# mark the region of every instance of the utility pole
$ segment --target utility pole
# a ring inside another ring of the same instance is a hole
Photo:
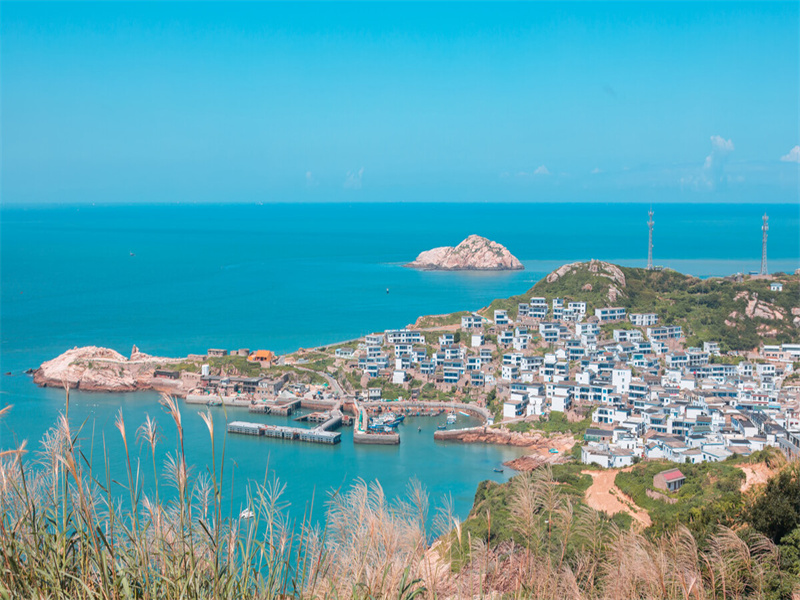
[[[654,270],[653,261],[653,227],[654,223],[653,218],[653,211],[651,206],[648,214],[649,218],[647,225],[649,230],[648,253],[647,270]]]
[[[762,218],[763,223],[762,228],[762,253],[760,275],[768,275],[767,260],[767,246],[768,228],[769,230],[768,221],[768,217],[766,213],[765,213]]]

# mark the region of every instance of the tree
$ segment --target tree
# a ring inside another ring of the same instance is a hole
[[[777,544],[800,525],[800,466],[796,463],[785,468],[779,473],[768,481],[762,493],[753,501],[748,509],[748,520],[753,527],[771,539]]]

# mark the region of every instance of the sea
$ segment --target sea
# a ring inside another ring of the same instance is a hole
[[[25,372],[77,345],[108,346],[128,356],[134,344],[149,355],[178,356],[219,348],[270,349],[280,354],[412,324],[419,316],[485,307],[492,299],[522,293],[555,268],[567,262],[601,259],[628,266],[646,266],[648,205],[640,204],[445,203],[437,204],[287,204],[2,206],[0,215],[0,407],[14,405],[0,423],[0,450],[12,449],[26,439],[32,461],[39,441],[65,408],[64,390],[37,388]],[[400,428],[402,443],[394,447],[354,446],[351,431],[343,429],[343,442],[335,447],[225,435],[226,418],[286,422],[286,418],[250,415],[241,409],[211,408],[220,460],[224,446],[226,499],[233,514],[247,503],[248,486],[276,478],[285,485],[284,500],[292,519],[308,513],[321,520],[329,497],[358,481],[379,482],[388,498],[402,498],[413,479],[424,485],[433,508],[450,501],[461,518],[468,516],[479,481],[506,481],[514,472],[493,470],[521,451],[510,447],[434,442],[435,418],[409,418]],[[654,263],[704,278],[760,269],[763,213],[769,214],[769,270],[791,272],[800,267],[800,208],[796,205],[663,204],[654,206]],[[121,410],[132,452],[141,456],[145,492],[152,483],[148,454],[135,443],[135,431],[148,414],[157,420],[162,436],[158,449],[159,465],[176,447],[176,429],[154,393],[108,394],[72,392],[69,418],[87,455],[100,473],[107,452],[112,479],[123,480],[124,450],[114,421]],[[455,244],[472,233],[500,242],[522,261],[526,270],[511,272],[423,272],[402,267],[424,249]],[[197,475],[211,472],[210,438],[196,406],[181,404],[187,459]],[[111,489],[121,497],[128,493],[115,482]],[[459,427],[476,421],[459,417]]]

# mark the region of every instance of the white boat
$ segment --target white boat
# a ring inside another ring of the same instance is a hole
[[[254,515],[253,511],[248,508],[249,509],[245,509],[240,513],[239,518],[242,519],[251,519],[255,516]]]
[[[448,424],[452,424],[456,423],[457,419],[457,417],[455,413],[451,413],[447,415],[446,422]]]

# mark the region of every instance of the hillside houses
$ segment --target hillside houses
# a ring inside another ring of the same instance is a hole
[[[411,329],[392,330],[367,336],[350,357],[338,356],[369,379],[396,384],[410,396],[418,396],[420,387],[485,404],[490,392],[504,421],[546,417],[550,412],[591,411],[592,428],[587,433],[580,460],[608,466],[626,466],[636,459],[666,459],[679,464],[722,460],[734,454],[750,454],[771,445],[789,454],[800,455],[800,384],[785,386],[784,381],[794,373],[794,362],[800,359],[800,343],[766,346],[751,356],[727,356],[718,342],[704,342],[701,347],[685,346],[682,327],[661,322],[658,313],[627,313],[624,307],[599,307],[590,312],[586,302],[557,298],[531,297],[518,304],[518,310],[493,309],[489,318],[476,312],[460,316],[458,325],[448,330],[424,332]]]

